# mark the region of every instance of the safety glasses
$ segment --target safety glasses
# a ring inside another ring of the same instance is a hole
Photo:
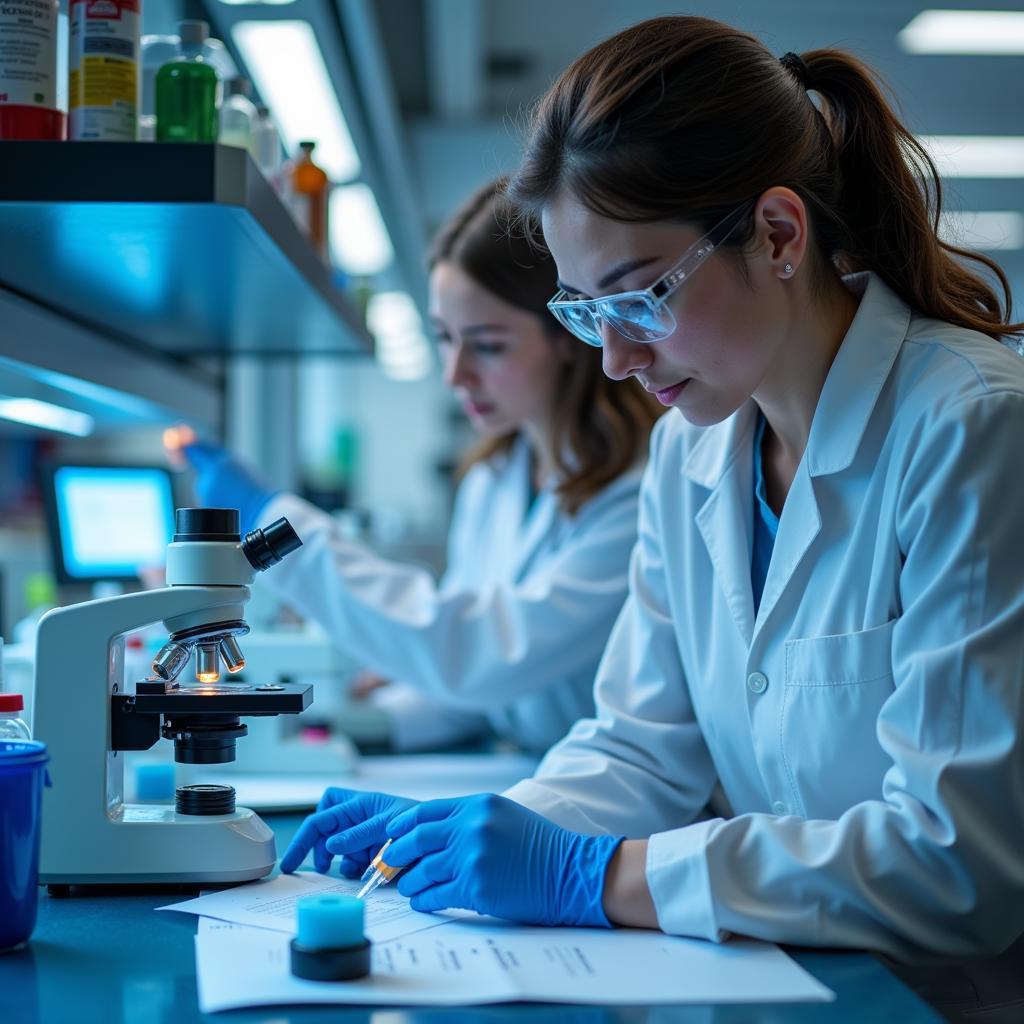
[[[603,347],[602,323],[606,323],[628,340],[645,343],[655,342],[671,335],[677,326],[676,317],[666,303],[684,281],[688,280],[716,249],[722,245],[740,223],[752,204],[748,201],[730,212],[703,237],[689,247],[680,259],[648,288],[584,300],[572,300],[562,288],[546,305],[562,326],[590,346]]]

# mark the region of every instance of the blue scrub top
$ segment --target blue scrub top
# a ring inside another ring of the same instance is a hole
[[[751,577],[755,616],[759,606],[778,529],[779,519],[768,504],[763,468],[762,450],[766,424],[763,414],[759,413],[755,431],[753,456],[754,474],[754,508]]]

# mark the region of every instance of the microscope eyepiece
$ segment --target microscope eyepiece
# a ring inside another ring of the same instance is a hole
[[[242,551],[253,568],[259,571],[265,570],[282,560],[288,554],[303,544],[286,518],[282,517],[266,528],[257,528],[247,533],[241,544]]]
[[[175,512],[175,533],[173,539],[174,543],[187,542],[220,541],[237,542],[240,535],[239,510],[231,508],[178,508]]]

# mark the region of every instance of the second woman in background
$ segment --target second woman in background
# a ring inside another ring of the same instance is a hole
[[[636,535],[638,489],[648,440],[659,406],[633,381],[614,383],[602,374],[600,352],[580,345],[551,320],[545,305],[556,285],[554,264],[520,232],[511,231],[512,216],[498,180],[477,193],[441,232],[430,256],[430,311],[449,387],[457,394],[481,439],[464,460],[448,542],[447,570],[439,584],[424,569],[383,559],[368,549],[340,537],[330,516],[293,495],[271,492],[219,448],[198,443],[184,449],[197,474],[197,495],[205,505],[241,506],[243,523],[287,516],[305,543],[267,582],[292,607],[321,624],[340,647],[381,675],[399,680],[380,701],[389,716],[392,747],[405,750],[439,746],[477,735],[486,726],[527,750],[541,752],[562,737],[575,720],[593,714],[592,680],[604,645],[627,591],[627,563]]]

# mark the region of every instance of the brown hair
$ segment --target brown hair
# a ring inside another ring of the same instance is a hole
[[[933,161],[895,115],[875,74],[859,59],[836,49],[818,49],[780,61],[754,36],[702,17],[671,16],[648,20],[615,35],[581,56],[566,70],[537,106],[523,165],[509,186],[509,197],[521,208],[536,213],[563,188],[597,214],[624,221],[688,220],[706,229],[734,208],[778,184],[792,189],[806,202],[817,247],[813,279],[820,284],[828,273],[872,270],[912,307],[927,315],[998,338],[1024,330],[1024,324],[1009,323],[1012,301],[1008,280],[996,261],[938,238],[942,186]],[[982,264],[999,280],[1006,310],[984,276],[965,267],[963,259]],[[753,217],[735,232],[731,245],[740,248],[753,237]]]
[[[553,444],[560,481],[557,492],[563,509],[574,515],[583,504],[637,462],[647,447],[650,432],[661,408],[635,381],[613,382],[603,375],[600,351],[573,340],[574,354],[564,367],[558,387],[559,403],[555,412]],[[548,254],[534,243],[535,231],[512,230],[518,214],[505,198],[506,179],[497,179],[474,194],[437,235],[429,255],[430,268],[445,260],[455,263],[483,287],[507,303],[536,315],[554,340],[562,331],[545,305],[557,289],[555,265]],[[465,454],[460,467],[460,475],[477,463],[509,450],[518,433],[513,432],[499,437],[482,439]]]

